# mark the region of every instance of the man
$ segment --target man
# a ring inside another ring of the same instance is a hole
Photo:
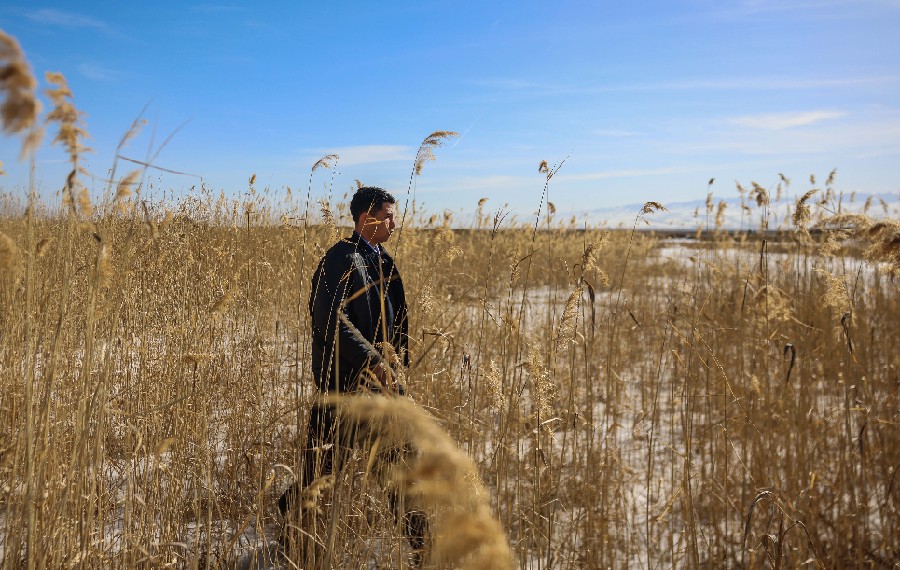
[[[356,191],[349,205],[356,229],[352,236],[337,243],[323,257],[313,277],[309,309],[312,320],[312,368],[319,390],[323,392],[351,392],[356,390],[363,370],[370,370],[385,389],[392,388],[392,374],[388,363],[373,345],[386,341],[403,360],[403,364],[408,365],[407,347],[408,335],[407,310],[402,282],[392,259],[381,245],[391,237],[395,227],[395,198],[381,188],[365,187]]]
[[[403,284],[393,259],[383,248],[395,229],[395,199],[391,194],[378,187],[364,187],[357,190],[349,205],[355,228],[353,234],[332,246],[321,260],[313,277],[309,306],[312,328],[312,370],[320,395],[353,393],[366,386],[387,393],[402,394],[406,390],[395,382],[390,364],[408,366],[408,318]],[[324,475],[336,474],[359,435],[357,423],[342,417],[334,405],[317,400],[311,407],[301,480],[288,489],[278,502],[283,515],[301,497],[301,490]],[[388,493],[395,518],[403,520],[405,533],[415,553],[423,549],[426,522],[421,512],[405,509],[396,493]]]

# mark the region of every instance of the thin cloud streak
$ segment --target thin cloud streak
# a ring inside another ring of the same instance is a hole
[[[710,171],[710,165],[698,165],[687,167],[674,167],[623,169],[592,172],[577,174],[562,174],[558,175],[561,182],[571,181],[587,181],[613,179],[655,176]]]
[[[754,129],[767,130],[779,130],[810,125],[824,121],[842,118],[846,113],[833,110],[820,110],[798,113],[772,113],[749,116],[735,117],[728,120],[729,123]]]
[[[119,73],[116,71],[99,64],[91,62],[84,62],[77,65],[77,68],[80,73],[87,78],[99,81],[113,81],[119,77]]]
[[[652,168],[643,168],[623,169],[567,174],[562,170],[553,177],[551,184],[556,187],[565,186],[574,182],[587,182],[601,180],[636,178],[659,176],[673,174],[686,174],[711,171],[716,166],[705,164]],[[523,175],[495,175],[487,174],[479,177],[467,177],[454,186],[443,189],[431,189],[428,193],[448,190],[457,191],[461,188],[471,191],[507,190],[527,188],[540,188],[542,182],[539,177]]]
[[[878,75],[846,78],[817,78],[769,77],[763,76],[749,77],[699,78],[677,81],[668,81],[645,83],[626,83],[603,85],[571,85],[530,82],[521,80],[502,78],[475,80],[469,82],[474,85],[512,91],[526,90],[532,93],[544,95],[558,95],[634,92],[713,90],[722,91],[795,91],[828,88],[845,88],[865,86],[880,86],[900,83],[900,75]]]
[[[900,8],[899,0],[783,0],[743,0],[736,5],[726,6],[717,6],[712,14],[727,18],[744,18],[749,16],[764,15],[789,12],[805,12],[818,17],[831,15],[833,17],[845,14],[847,10],[854,11],[871,7],[878,8]]]
[[[200,4],[189,8],[192,12],[204,14],[224,14],[241,12],[245,12],[247,11],[246,7],[227,4]]]
[[[597,129],[592,131],[591,130],[591,134],[599,137],[612,137],[616,138],[625,137],[632,137],[637,136],[641,133],[635,131],[620,129]]]
[[[873,152],[892,152],[900,147],[900,114],[889,113],[848,124],[844,122],[824,122],[809,129],[784,129],[778,137],[763,129],[732,129],[727,132],[698,131],[673,140],[660,150],[685,156],[731,153],[738,156],[774,156],[784,160],[819,154],[848,157]]]
[[[412,147],[399,145],[361,145],[335,148],[318,151],[317,156],[321,157],[327,154],[337,154],[340,158],[340,165],[347,166],[395,161],[412,161],[416,154]]]
[[[25,13],[26,18],[40,24],[57,26],[68,28],[85,28],[98,30],[107,32],[111,31],[110,27],[103,21],[71,12],[49,8],[45,8]]]

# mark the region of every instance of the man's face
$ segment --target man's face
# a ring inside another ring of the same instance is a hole
[[[365,214],[366,220],[362,234],[366,238],[368,242],[374,245],[378,245],[387,241],[393,232],[396,226],[394,218],[394,204],[385,202],[379,210],[373,213]]]

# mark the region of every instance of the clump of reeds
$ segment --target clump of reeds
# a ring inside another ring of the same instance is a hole
[[[865,214],[851,213],[846,213],[826,217],[820,225],[828,232],[827,238],[822,247],[823,254],[832,255],[842,247],[846,240],[853,238],[864,246],[864,256],[872,262],[884,264],[887,271],[894,274],[900,272],[900,223],[895,219],[888,217],[881,219],[875,219]]]
[[[894,219],[886,219],[874,223],[865,229],[865,236],[870,244],[865,253],[868,258],[877,261],[887,263],[892,273],[896,274],[900,273],[900,223]]]

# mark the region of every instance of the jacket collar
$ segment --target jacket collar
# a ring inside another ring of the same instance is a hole
[[[390,256],[382,245],[375,246],[371,244],[356,231],[354,230],[352,235],[348,240],[355,244],[361,250],[360,253],[374,253],[390,259]]]

